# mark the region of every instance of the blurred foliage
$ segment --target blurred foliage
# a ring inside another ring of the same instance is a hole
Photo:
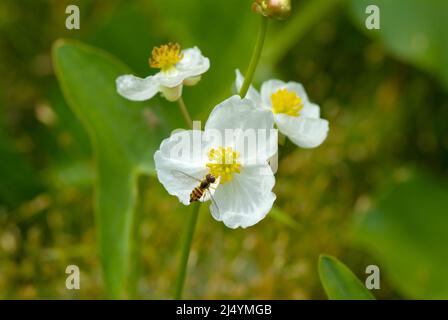
[[[424,59],[418,55],[394,50],[388,22],[390,12],[383,10],[384,28],[371,41],[360,28],[365,8],[360,0],[327,8],[321,0],[297,1],[293,3],[297,15],[310,14],[313,1],[323,6],[324,14],[316,14],[315,24],[308,21],[304,30],[279,22],[271,23],[267,46],[272,46],[281,30],[288,30],[287,45],[273,66],[262,60],[257,82],[272,76],[303,83],[313,101],[321,105],[323,117],[330,121],[331,131],[325,144],[316,150],[300,150],[288,142],[281,148],[276,192],[278,206],[289,215],[291,228],[269,218],[246,230],[229,230],[212,219],[205,205],[202,209],[193,245],[185,298],[250,298],[305,299],[326,297],[318,277],[317,256],[325,251],[347,263],[361,280],[365,279],[365,265],[376,264],[383,268],[381,289],[373,292],[378,299],[421,297],[425,292],[402,284],[395,274],[405,267],[410,277],[423,267],[432,272],[440,272],[442,257],[435,257],[436,247],[417,260],[428,244],[444,237],[428,233],[444,233],[446,224],[433,225],[440,211],[428,211],[421,215],[424,228],[408,229],[406,210],[380,215],[387,227],[389,220],[383,215],[395,217],[393,227],[401,234],[389,238],[391,250],[417,250],[414,256],[402,256],[412,262],[404,266],[377,248],[362,246],[365,242],[347,232],[352,223],[353,212],[365,212],[375,206],[377,191],[386,189],[416,165],[443,181],[448,176],[448,96],[445,87],[422,69],[438,74],[445,70],[446,58],[436,54]],[[258,17],[250,12],[250,0],[217,1],[213,0],[176,1],[150,0],[127,1],[121,0],[75,1],[61,0],[1,0],[0,5],[1,113],[0,140],[1,182],[0,197],[0,298],[100,298],[104,293],[93,221],[92,184],[94,176],[91,147],[88,136],[64,100],[56,82],[51,61],[51,44],[58,38],[75,38],[112,53],[142,76],[151,74],[146,61],[153,46],[170,40],[179,41],[185,48],[195,44],[211,59],[212,67],[197,87],[185,89],[185,100],[197,118],[205,120],[212,107],[230,93],[235,68],[246,69],[256,33]],[[141,180],[142,202],[137,216],[140,254],[134,275],[138,282],[134,292],[136,298],[170,298],[176,271],[179,246],[186,211],[153,177]],[[159,115],[168,131],[183,125],[174,105],[157,98],[141,106]],[[412,31],[420,25],[407,26],[407,19],[419,12],[418,21],[430,13],[428,9],[412,10],[417,1],[392,1],[403,10],[393,16],[396,24]],[[65,6],[78,3],[81,10],[81,31],[65,30]],[[65,267],[75,263],[81,268],[81,291],[65,290]],[[425,184],[421,192],[423,198],[413,196],[416,207],[433,189]],[[446,21],[446,10],[439,9],[435,20]],[[436,46],[446,46],[447,42],[438,33]],[[398,196],[397,203],[402,204],[409,198]],[[432,33],[428,32],[428,43],[432,44]],[[369,244],[379,237],[375,232]],[[433,7],[443,5],[434,0]]]
[[[447,228],[448,224],[448,190],[446,185],[441,185],[427,176],[413,172],[403,172],[401,181],[379,196],[379,202],[370,213],[360,216],[355,232],[357,238],[377,255],[394,285],[398,289],[405,295],[414,299],[448,299],[448,277],[446,270],[448,263],[448,254],[446,247],[448,240]]]
[[[5,122],[3,118],[6,113],[2,112],[0,114],[0,160],[1,158],[0,175],[2,180],[2,184],[0,184],[0,201],[11,207],[16,206],[25,200],[31,197],[37,193],[40,187],[32,174],[33,172],[28,162],[23,158],[15,147],[13,142],[7,134]]]
[[[352,12],[364,30],[374,36],[382,39],[390,52],[395,55],[420,67],[437,76],[448,87],[448,34],[446,31],[448,27],[447,15],[448,9],[448,2],[444,0],[433,0],[419,1],[421,0],[398,1],[378,0],[374,2],[367,0],[351,0]],[[368,30],[364,28],[365,14],[365,8],[371,4],[375,4],[380,8],[381,18],[380,30]]]

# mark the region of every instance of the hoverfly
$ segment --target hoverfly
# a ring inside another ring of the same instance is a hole
[[[174,170],[173,173],[174,175],[179,176],[180,175],[187,178],[195,180],[198,182],[198,186],[193,189],[190,194],[190,203],[194,202],[199,201],[203,198],[205,198],[205,194],[208,193],[213,206],[219,215],[219,209],[214,199],[210,190],[212,188],[213,190],[212,184],[216,182],[216,177],[211,174],[207,174],[203,179],[199,179],[179,170]]]

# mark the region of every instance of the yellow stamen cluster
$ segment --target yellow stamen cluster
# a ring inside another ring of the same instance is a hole
[[[220,177],[220,184],[225,183],[231,181],[234,173],[240,173],[241,165],[237,160],[239,157],[239,153],[235,151],[230,147],[221,147],[217,148],[213,148],[209,151],[208,156],[210,162],[207,163],[210,172],[215,178]]]
[[[155,68],[159,68],[163,71],[166,71],[172,68],[176,64],[183,58],[183,54],[181,52],[181,48],[179,43],[170,43],[162,45],[159,47],[154,47],[152,51],[152,55],[149,62],[150,67]]]
[[[286,89],[280,89],[271,95],[272,109],[274,113],[281,113],[297,117],[300,111],[303,107],[303,103],[301,99],[295,92],[289,91]]]

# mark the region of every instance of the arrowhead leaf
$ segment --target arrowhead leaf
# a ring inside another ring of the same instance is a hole
[[[95,182],[94,207],[96,219],[97,236],[99,240],[104,279],[108,296],[112,298],[121,298],[125,296],[126,288],[130,285],[127,281],[131,267],[132,233],[137,196],[137,179],[140,174],[154,174],[153,154],[165,135],[159,126],[153,124],[157,118],[153,114],[153,121],[145,121],[145,104],[128,101],[117,94],[115,87],[115,79],[120,75],[132,72],[125,66],[107,53],[93,47],[74,41],[59,40],[53,46],[53,59],[57,78],[69,105],[88,131],[93,146],[97,176]]]

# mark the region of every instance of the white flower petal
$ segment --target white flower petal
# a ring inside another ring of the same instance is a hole
[[[239,95],[235,95],[225,100],[216,106],[211,113],[205,125],[205,130],[210,129],[217,129],[223,131],[226,129],[271,129],[274,124],[272,115],[269,111],[256,108],[253,101],[247,98],[241,99]]]
[[[197,84],[201,79],[201,76],[196,76],[194,77],[186,78],[183,82],[184,85],[189,86],[193,86]]]
[[[245,163],[254,164],[264,162],[276,153],[278,147],[277,132],[274,128],[274,119],[272,113],[267,110],[256,108],[253,101],[249,99],[242,99],[236,95],[222,102],[213,109],[205,126],[205,131],[206,135],[211,131],[215,130],[221,133],[220,138],[223,140],[213,143],[222,146],[230,146],[240,153],[240,162]]]
[[[179,85],[179,86],[171,88],[163,86],[160,86],[160,90],[164,97],[169,101],[174,102],[178,100],[182,94],[183,85]]]
[[[116,78],[116,84],[117,92],[122,96],[130,100],[137,101],[141,101],[150,99],[159,92],[159,83],[155,77],[151,76],[143,79],[132,75],[124,75]]]
[[[320,119],[320,107],[317,105],[313,103],[306,103],[303,108],[300,112],[299,116],[301,117],[318,119],[319,117]]]
[[[250,99],[254,102],[256,107],[261,107],[261,97],[257,90],[251,85],[250,86],[245,98]],[[244,82],[244,77],[241,73],[239,69],[236,69],[236,76],[235,85],[237,92],[238,94]]]
[[[166,71],[161,71],[154,76],[156,79],[160,84],[161,85],[165,87],[172,88],[176,87],[182,84],[185,79],[186,78],[188,78],[178,70],[174,68],[171,69]]]
[[[164,140],[161,145],[159,150],[154,155],[154,160],[158,178],[169,194],[176,196],[184,205],[189,205],[190,195],[193,189],[199,185],[198,180],[202,180],[207,173],[206,165],[207,153],[210,147],[204,140],[200,131],[187,130],[175,133],[171,137]],[[196,177],[196,180],[188,176]],[[194,149],[196,146],[198,150]]]
[[[210,63],[209,59],[203,56],[199,48],[194,47],[192,48],[186,49],[182,51],[183,57],[181,61],[176,65],[176,69],[180,71],[181,73],[188,74],[188,77],[192,77],[200,75],[206,72],[210,68]]]
[[[306,148],[314,148],[323,143],[327,136],[329,129],[329,124],[327,120],[317,118],[306,118],[301,116],[297,117],[290,116],[283,114],[275,114],[275,120],[280,132],[286,135],[292,142],[301,147]]]
[[[223,221],[226,226],[233,229],[240,227],[245,228],[253,225],[257,223],[267,215],[271,209],[276,197],[272,190],[275,183],[275,178],[268,164],[243,167],[240,174],[235,174],[232,181],[219,186],[213,196],[216,202],[217,210],[212,204],[210,207],[212,215],[217,221]]]

